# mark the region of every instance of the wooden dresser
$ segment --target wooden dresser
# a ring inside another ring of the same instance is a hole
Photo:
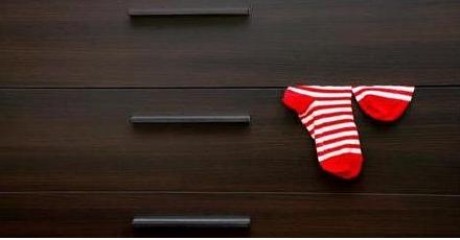
[[[460,236],[460,0],[255,0],[250,1],[172,0],[45,0],[1,0],[0,9],[0,236],[227,236],[280,237],[349,236]],[[393,125],[382,125],[368,118],[358,109],[354,110],[366,160],[362,176],[354,182],[339,181],[323,173],[317,163],[313,143],[294,114],[281,105],[280,98],[285,86],[296,83],[329,85],[416,84],[415,98],[405,116]],[[241,215],[251,217],[251,227],[243,231],[227,229],[196,229],[147,231],[134,229],[131,224],[133,217],[144,215]],[[250,116],[250,123],[133,124],[129,121],[132,116],[197,116]],[[221,9],[244,9],[250,6],[250,16],[128,16],[128,10]]]

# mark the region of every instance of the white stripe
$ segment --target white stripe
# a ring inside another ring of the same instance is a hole
[[[364,91],[364,92],[356,96],[356,100],[359,101],[361,101],[365,96],[370,95],[383,97],[392,99],[396,99],[406,101],[408,102],[411,101],[411,96],[404,95],[395,93],[391,93],[378,91]]]
[[[344,108],[334,108],[324,109],[313,112],[313,114],[310,114],[302,119],[301,122],[305,124],[305,123],[309,122],[315,117],[330,113],[350,113],[352,112],[352,108],[350,107],[346,107]]]
[[[351,99],[347,100],[321,100],[315,101],[315,106],[321,106],[338,105],[351,105]]]
[[[349,86],[327,86],[311,85],[302,85],[305,87],[313,88],[317,89],[328,90],[349,90],[353,87]]]
[[[314,111],[312,115],[317,116],[315,117],[320,116],[326,114],[332,113],[345,112],[352,112],[352,108],[350,107],[339,107],[337,108],[333,108],[323,109],[315,111]]]
[[[345,148],[325,154],[317,157],[320,162],[330,158],[333,157],[344,154],[349,153],[357,154],[361,154],[361,149],[359,148]]]
[[[361,86],[353,88],[352,91],[355,93],[360,91],[364,89],[383,89],[396,90],[403,91],[407,92],[412,93],[414,92],[414,88],[412,85],[411,87],[407,86],[386,85],[385,85],[373,85],[369,86]]]
[[[307,116],[302,119],[301,120],[302,123],[305,124],[309,122],[313,119],[314,116],[313,115],[309,115]],[[314,123],[312,123],[308,126],[310,126]]]
[[[358,132],[355,130],[351,130],[353,131],[346,131],[333,134],[329,135],[316,139],[317,144],[318,143],[321,143],[327,141],[339,138],[347,136],[358,136]]]
[[[288,90],[304,95],[306,95],[312,97],[329,97],[333,98],[346,97],[351,97],[351,92],[349,93],[323,93],[310,91],[308,90],[300,89],[292,87],[288,87]]]
[[[341,115],[329,117],[318,119],[319,120],[315,121],[315,124],[320,125],[324,123],[326,123],[340,120],[344,120],[348,119],[353,120],[353,115],[349,114],[341,114]],[[306,123],[308,122],[304,120],[306,119],[301,119],[302,123]]]
[[[320,128],[319,129],[315,129],[313,138],[320,134],[330,131],[336,130],[349,127],[355,127],[355,124],[352,122],[347,122],[345,123],[337,124]]]
[[[314,107],[320,106],[324,106],[341,105],[349,105],[351,108],[351,99],[347,100],[321,100],[315,101],[301,114],[298,116],[301,118],[307,115]]]
[[[360,145],[360,141],[357,139],[346,139],[341,141],[340,141],[324,145],[324,146],[317,147],[317,152],[322,152],[326,150],[334,148],[345,145],[350,144]]]

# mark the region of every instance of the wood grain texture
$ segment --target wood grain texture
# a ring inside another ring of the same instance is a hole
[[[460,153],[457,149],[460,144],[460,111],[455,107],[460,100],[460,88],[417,88],[413,104],[401,121],[390,125],[378,124],[363,115],[359,109],[354,110],[360,133],[364,155],[366,160],[362,177],[355,182],[349,183],[338,181],[324,174],[317,164],[313,143],[294,114],[286,109],[280,102],[281,89],[209,90],[120,90],[116,89],[68,90],[0,90],[0,191],[85,190],[146,190],[172,191],[317,192],[399,193],[460,194]],[[133,126],[127,121],[131,115],[251,115],[252,119],[250,126],[213,124],[202,124]]]
[[[25,194],[0,194],[0,236],[16,237],[21,236],[45,236],[49,237],[62,236],[95,236],[100,237],[143,236],[213,236],[292,237],[364,237],[383,237],[446,236],[455,237],[460,235],[460,208],[458,196],[365,195],[335,194],[276,195],[266,194],[178,194],[104,193],[85,194],[81,193],[53,193]],[[252,219],[251,229],[247,232],[219,231],[134,231],[130,224],[132,217],[140,214],[239,214],[250,215]]]
[[[152,19],[148,18],[131,20],[126,12],[129,7],[243,7],[248,5],[248,1],[213,1],[206,0],[182,1],[117,1],[107,0],[85,1],[75,0],[38,2],[30,0],[4,0],[0,9],[0,87],[188,87],[283,86],[301,81],[319,84],[382,84],[457,85],[460,81],[460,71],[458,67],[460,60],[460,2],[449,0],[386,0],[309,1],[297,0],[255,0],[250,2],[253,10],[250,18],[201,17]]]

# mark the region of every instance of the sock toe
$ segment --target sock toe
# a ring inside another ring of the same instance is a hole
[[[409,104],[410,103],[398,100],[394,100],[383,98],[376,96],[369,97],[364,98],[359,104],[366,114],[378,120],[386,122],[390,122],[394,121],[400,117],[405,111]],[[374,101],[370,100],[373,99]]]
[[[323,170],[335,176],[343,179],[350,180],[356,178],[360,174],[362,166],[363,159],[361,155],[357,154],[346,154],[348,155],[343,155],[336,157],[331,158],[323,161],[320,164]]]

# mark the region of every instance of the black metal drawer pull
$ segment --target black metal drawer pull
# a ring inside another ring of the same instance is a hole
[[[236,228],[240,229],[249,228],[251,221],[250,216],[138,216],[133,218],[132,223],[133,228]]]
[[[132,8],[128,9],[128,13],[130,17],[145,16],[204,16],[249,16],[250,12],[250,7],[243,7],[241,8],[175,8],[171,9],[163,8],[154,8],[148,9]]]
[[[152,124],[159,123],[163,124],[168,123],[221,123],[244,124],[249,124],[251,120],[250,115],[233,115],[231,116],[131,116],[129,120],[133,124]]]

